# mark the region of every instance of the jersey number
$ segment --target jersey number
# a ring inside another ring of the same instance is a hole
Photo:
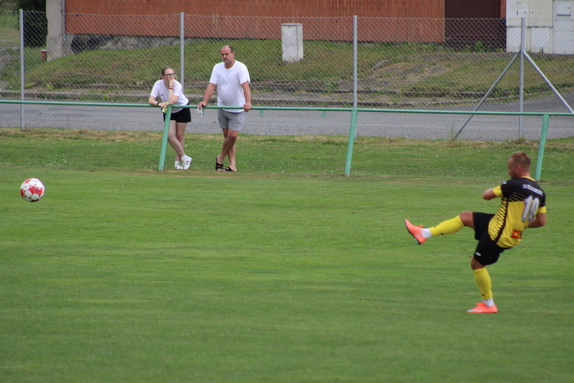
[[[524,209],[522,215],[522,222],[529,221],[531,221],[535,216],[539,208],[540,201],[539,198],[535,198],[532,196],[530,196],[524,200]]]

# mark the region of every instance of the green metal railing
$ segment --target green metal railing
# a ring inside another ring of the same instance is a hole
[[[542,123],[538,154],[535,173],[535,179],[540,180],[541,176],[547,135],[550,116],[567,116],[574,117],[574,114],[570,113],[538,112],[506,112],[484,111],[461,111],[427,110],[383,109],[356,108],[308,107],[272,107],[254,106],[251,110],[259,110],[261,116],[265,110],[271,111],[275,110],[314,111],[321,111],[324,117],[327,112],[349,112],[351,115],[345,166],[345,175],[350,177],[353,150],[356,134],[357,117],[359,112],[380,113],[450,114],[473,115],[499,115],[522,116],[537,116],[542,117]],[[154,107],[147,104],[98,103],[61,102],[55,101],[32,101],[10,100],[0,100],[0,104],[30,104],[53,105],[87,106],[108,107]],[[168,141],[168,135],[172,106],[169,104],[166,116],[163,132],[158,170],[163,172],[164,168]],[[206,106],[205,109],[242,109],[239,107],[230,107]],[[192,108],[196,108],[195,104],[183,106],[179,105],[176,107]]]

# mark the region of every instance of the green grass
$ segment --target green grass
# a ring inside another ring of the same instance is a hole
[[[361,42],[357,48],[357,67],[359,82],[358,101],[375,103],[412,102],[435,105],[441,100],[448,103],[466,101],[472,105],[488,90],[510,61],[514,53],[486,51],[481,41],[473,47],[450,48],[447,44],[415,43]],[[42,47],[25,49],[26,89],[42,92],[38,97],[71,99],[100,100],[123,102],[139,97],[139,93],[147,93],[159,76],[160,68],[180,62],[180,53],[178,44],[144,49],[99,49],[82,52],[47,62],[40,59]],[[278,92],[299,92],[301,100],[290,100],[289,103],[305,104],[305,93],[321,94],[325,103],[350,103],[349,94],[353,80],[353,47],[350,43],[326,41],[305,41],[304,59],[294,63],[282,62],[281,40],[265,40],[236,39],[232,43],[237,53],[237,59],[246,63],[250,70],[254,96],[260,102],[270,102],[257,95]],[[186,93],[202,95],[214,64],[220,60],[219,49],[229,41],[195,38],[186,44],[184,56]],[[0,17],[0,43],[11,57],[0,69],[0,81],[6,83],[6,90],[19,90],[18,17],[17,12],[1,12]],[[571,91],[574,85],[574,56],[530,53],[533,59],[560,93]],[[499,101],[515,101],[519,91],[519,66],[518,60],[497,85],[491,96]],[[552,94],[550,89],[536,70],[527,62],[524,74],[524,97],[528,99]]]
[[[238,149],[239,173],[215,173],[212,161],[222,141],[215,135],[188,135],[187,141],[195,159],[190,171],[156,171],[161,137],[154,133],[0,129],[0,368],[1,382],[384,382],[569,382],[574,379],[572,330],[573,268],[570,258],[573,187],[573,139],[548,142],[542,184],[548,194],[549,220],[545,228],[527,231],[522,244],[503,255],[499,263],[490,267],[499,314],[490,316],[465,314],[479,298],[467,258],[476,244],[469,229],[416,246],[404,228],[403,218],[428,226],[466,209],[495,212],[497,202],[480,200],[481,192],[505,179],[505,159],[514,150],[526,150],[535,158],[536,146],[528,142],[493,143],[392,140],[360,137],[355,147],[352,177],[342,177],[347,140],[342,137],[270,137],[240,136]],[[30,175],[44,180],[48,192],[38,203],[27,203],[17,194],[20,183]]]
[[[486,92],[514,55],[492,52],[486,53],[462,51],[431,44],[412,44],[364,43],[359,45],[357,55],[358,74],[361,81],[360,96],[362,100],[385,101],[391,96],[413,99],[418,98],[475,99]],[[179,46],[174,45],[142,49],[92,50],[46,62],[40,60],[40,48],[26,48],[26,88],[38,91],[81,91],[75,97],[90,99],[105,93],[116,101],[122,101],[125,92],[147,92],[158,78],[160,68],[180,62]],[[353,80],[353,44],[325,41],[305,41],[305,59],[295,63],[282,62],[281,42],[276,40],[251,40],[241,39],[233,41],[238,60],[245,62],[250,69],[254,94],[280,91],[321,93],[347,92]],[[220,40],[205,40],[197,39],[185,46],[186,92],[202,94],[214,63],[220,59],[218,52],[224,42]],[[574,83],[574,61],[571,55],[533,54],[533,58],[560,92],[570,91]],[[538,97],[552,92],[529,63],[525,68],[526,98]],[[498,84],[494,97],[514,97],[518,92],[518,63]],[[0,72],[0,79],[8,84],[7,89],[18,89],[19,58],[16,54]]]
[[[3,12],[2,6],[0,3],[0,45],[9,44],[13,45],[18,46],[19,42],[19,23],[18,14],[15,12]]]

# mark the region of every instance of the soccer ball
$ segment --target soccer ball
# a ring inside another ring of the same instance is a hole
[[[45,187],[43,183],[39,179],[35,178],[31,178],[24,181],[21,186],[20,191],[21,196],[27,201],[31,202],[35,202],[40,200],[43,196],[45,192]]]

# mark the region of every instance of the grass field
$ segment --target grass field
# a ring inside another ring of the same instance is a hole
[[[548,142],[541,184],[548,194],[549,221],[545,228],[527,231],[523,242],[490,268],[499,315],[472,315],[464,312],[480,299],[468,262],[475,243],[468,228],[455,235],[432,239],[418,247],[403,227],[404,218],[427,226],[466,210],[494,212],[499,204],[480,199],[483,190],[504,181],[508,154],[524,149],[535,158],[538,148],[531,142],[446,142],[357,138],[351,177],[343,177],[346,137],[275,137],[241,136],[238,145],[238,173],[216,173],[211,169],[222,139],[218,136],[189,134],[186,141],[194,160],[190,170],[156,172],[161,136],[154,133],[0,129],[0,382],[570,382],[574,380],[573,298],[572,225],[574,189],[574,138]],[[39,177],[47,186],[46,196],[38,203],[26,203],[17,192],[26,177]],[[171,166],[173,152],[169,150],[167,168]]]

